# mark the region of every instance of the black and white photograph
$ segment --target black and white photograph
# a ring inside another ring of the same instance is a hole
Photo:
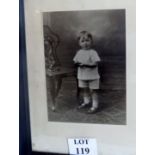
[[[53,122],[85,123],[107,124],[118,125],[126,125],[126,50],[126,34],[125,13],[125,9],[112,9],[110,10],[98,10],[68,11],[46,12],[43,13],[43,26],[42,24],[44,39],[44,50],[45,68],[46,86],[48,121]]]

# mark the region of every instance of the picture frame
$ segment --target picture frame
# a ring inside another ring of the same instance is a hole
[[[64,7],[59,1],[53,0],[46,0],[43,2],[39,0],[32,1],[28,0],[20,0],[20,139],[20,149],[22,153],[29,154],[68,154],[67,138],[84,137],[89,137],[96,138],[98,147],[99,154],[108,153],[111,155],[124,153],[127,154],[135,154],[135,73],[135,5],[134,1],[125,1],[119,0],[119,4],[111,0],[109,2],[98,0],[98,4],[94,1],[90,2],[84,1],[74,2],[67,0]],[[126,40],[127,68],[126,72],[127,76],[127,121],[126,125],[88,124],[57,122],[48,122],[47,113],[47,107],[45,81],[45,74],[44,76],[45,69],[43,64],[44,58],[43,60],[44,54],[40,51],[44,51],[43,42],[43,31],[39,31],[42,29],[42,12],[61,11],[93,10],[114,9],[122,9],[122,8],[126,10]],[[32,52],[36,50],[39,51],[36,55]],[[37,67],[41,60],[41,66]],[[59,130],[63,128],[63,133]],[[43,70],[39,73],[38,69]],[[88,131],[91,126],[92,130]],[[103,136],[100,136],[101,132]],[[118,137],[124,137],[121,139]],[[81,131],[78,130],[80,127]]]

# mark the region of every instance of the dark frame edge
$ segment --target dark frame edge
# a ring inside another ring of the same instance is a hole
[[[65,155],[67,154],[51,153],[42,152],[32,151],[31,142],[30,119],[29,112],[28,87],[27,72],[26,49],[26,41],[25,36],[26,38],[25,31],[25,24],[24,5],[24,0],[19,0],[19,155]]]
[[[32,150],[31,146],[31,142],[30,125],[29,113],[28,94],[28,89],[27,76],[27,72],[26,53],[26,46],[25,35],[25,31],[24,6],[24,0],[19,0],[19,155],[31,155]]]

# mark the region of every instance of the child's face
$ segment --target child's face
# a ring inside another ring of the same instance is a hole
[[[82,36],[79,40],[79,45],[80,45],[82,49],[90,49],[90,48],[92,44],[92,39],[90,37],[86,36]]]

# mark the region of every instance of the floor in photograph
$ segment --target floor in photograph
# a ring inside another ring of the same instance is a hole
[[[48,115],[49,121],[60,122],[64,122],[85,123],[91,123],[106,124],[110,124],[125,125],[126,123],[126,94],[125,83],[126,79],[125,74],[125,64],[120,61],[115,63],[115,62],[109,64],[109,66],[107,61],[104,71],[103,69],[103,80],[101,83],[101,89],[99,93],[99,110],[94,114],[87,114],[88,108],[80,110],[78,109],[77,108],[80,103],[82,98],[77,98],[76,96],[77,90],[76,85],[76,81],[75,77],[71,77],[65,78],[63,80],[61,89],[58,96],[56,100],[56,111],[54,112],[48,108]]]

